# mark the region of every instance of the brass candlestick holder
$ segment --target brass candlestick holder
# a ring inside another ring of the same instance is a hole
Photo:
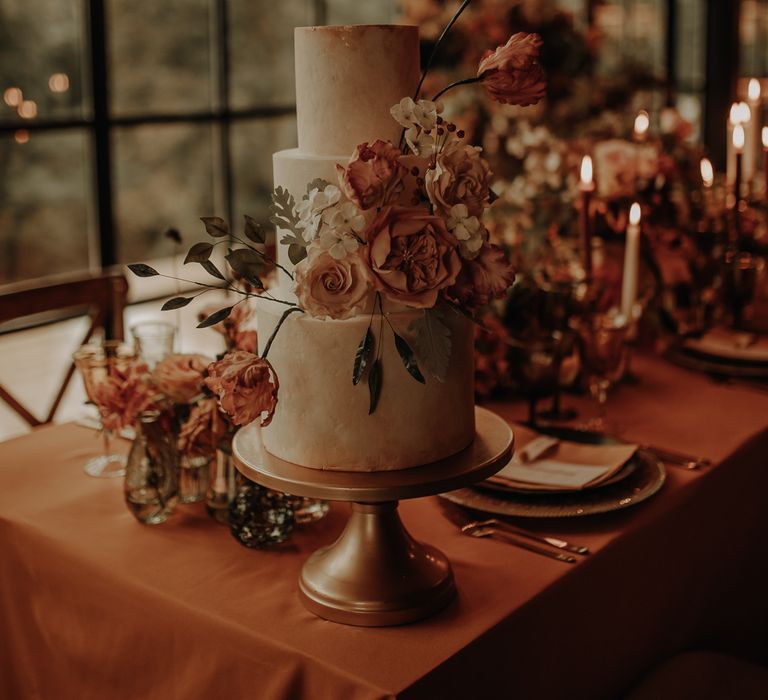
[[[470,446],[456,455],[427,465],[401,470],[378,472],[343,472],[307,468],[278,459],[263,449],[259,425],[253,424],[240,430],[233,440],[233,458],[238,469],[248,478],[269,488],[312,498],[352,502],[352,513],[345,529],[336,542],[313,553],[304,564],[299,580],[300,596],[304,605],[316,615],[335,622],[360,626],[391,626],[416,621],[439,611],[452,600],[456,592],[452,569],[446,556],[432,546],[416,541],[406,530],[397,511],[399,500],[427,496],[460,488],[493,475],[510,460],[514,440],[513,433],[505,421],[488,410],[477,407],[476,411],[476,438]]]

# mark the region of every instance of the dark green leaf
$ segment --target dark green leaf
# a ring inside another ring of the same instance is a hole
[[[181,308],[187,305],[192,301],[193,301],[194,297],[180,297],[182,296],[170,299],[163,304],[161,308],[162,311],[173,310]]]
[[[206,328],[215,325],[228,317],[232,311],[233,305],[219,310],[210,315],[197,325],[197,328]]]
[[[370,396],[369,415],[373,414],[377,406],[381,390],[382,372],[381,363],[379,359],[376,359],[370,368],[368,375],[368,384]]]
[[[263,359],[267,358],[268,353],[275,338],[282,325],[289,315],[295,312],[304,312],[299,306],[294,306],[287,309],[282,315],[269,338],[261,355]]]
[[[368,364],[374,348],[374,338],[369,326],[365,334],[358,347],[355,354],[352,379],[353,385],[358,384]]]
[[[213,249],[213,245],[206,242],[199,242],[192,246],[185,257],[184,264],[195,262],[201,263],[208,260]]]
[[[140,277],[150,277],[159,275],[159,273],[153,268],[145,264],[138,263],[136,264],[129,264],[128,267],[134,274]]]
[[[213,237],[218,238],[228,236],[230,232],[228,224],[220,217],[201,217],[201,220],[204,224],[207,233]]]
[[[223,281],[226,281],[225,277],[218,269],[209,259],[200,263],[203,268],[212,276],[217,278]]]
[[[264,244],[266,241],[266,233],[263,227],[251,217],[247,215],[245,215],[244,233],[247,238],[252,241],[259,244]]]
[[[405,339],[396,333],[394,335],[396,348],[401,358],[406,369],[416,381],[425,384],[425,380],[419,368],[412,349]]]
[[[257,252],[249,248],[238,248],[228,252],[225,258],[232,269],[236,274],[259,289],[263,289],[263,283],[261,282],[260,275],[264,270],[265,266],[263,256]]]
[[[326,180],[321,178],[316,178],[307,184],[306,194],[303,199],[308,199],[309,194],[314,188],[322,192],[330,183]]]
[[[288,252],[289,260],[295,265],[302,261],[307,255],[307,250],[306,246],[295,244],[290,244]]]
[[[445,323],[438,308],[427,309],[409,325],[409,330],[414,334],[416,355],[422,368],[441,382],[445,381],[450,361],[452,344],[450,328]]]

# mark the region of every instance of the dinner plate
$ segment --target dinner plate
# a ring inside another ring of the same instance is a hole
[[[768,343],[765,336],[748,332],[737,332],[724,329],[717,329],[700,337],[686,338],[681,344],[681,349],[688,353],[715,360],[740,363],[768,365]]]
[[[669,359],[682,366],[699,371],[720,376],[762,379],[768,379],[768,363],[757,362],[755,363],[725,358],[718,358],[706,356],[689,351],[681,346],[673,349],[668,354]]]
[[[490,514],[534,518],[553,518],[583,516],[622,510],[648,499],[661,490],[666,478],[666,472],[661,462],[650,452],[639,448],[635,456],[636,466],[632,473],[625,478],[605,488],[553,494],[518,493],[491,491],[486,488],[469,487],[441,494],[442,498],[462,506]]]

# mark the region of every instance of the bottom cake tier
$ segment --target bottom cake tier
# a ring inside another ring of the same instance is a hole
[[[305,467],[344,471],[379,471],[403,469],[423,465],[455,454],[468,446],[475,435],[473,380],[474,376],[472,324],[468,319],[452,313],[445,319],[451,330],[452,346],[448,372],[444,383],[425,373],[426,384],[418,383],[407,371],[396,349],[392,330],[384,322],[380,340],[378,315],[374,316],[372,330],[377,341],[381,340],[380,357],[382,371],[380,396],[375,411],[369,415],[370,392],[365,378],[355,386],[352,381],[355,353],[370,321],[369,315],[343,320],[317,319],[302,313],[294,313],[287,318],[274,339],[268,355],[280,382],[277,407],[271,424],[262,430],[264,448],[276,457]],[[285,309],[282,305],[260,299],[258,309],[258,329],[261,348],[272,333]],[[408,327],[412,320],[423,312],[415,310],[388,314],[394,330],[410,342]]]

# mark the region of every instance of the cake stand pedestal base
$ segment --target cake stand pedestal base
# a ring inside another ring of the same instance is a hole
[[[311,498],[352,502],[352,513],[344,531],[335,543],[317,550],[306,561],[298,580],[301,601],[313,613],[328,620],[357,626],[386,626],[403,624],[427,617],[445,607],[454,598],[456,590],[451,566],[445,555],[430,545],[418,542],[407,532],[398,514],[398,500],[422,497],[460,488],[493,475],[510,460],[514,440],[512,431],[504,420],[487,410],[476,407],[476,437],[472,444],[460,453],[431,464],[400,470],[376,472],[347,472],[306,468],[281,460],[263,449],[259,425],[252,424],[240,430],[233,439],[233,457],[236,466],[246,477],[269,488]]]
[[[450,562],[438,549],[415,541],[404,527],[398,515],[396,500],[382,503],[353,503],[351,516],[343,533],[335,543],[312,554],[304,565],[299,581],[300,593],[303,602],[308,609],[319,616],[336,622],[364,626],[386,626],[403,624],[427,617],[446,606],[456,593]]]

